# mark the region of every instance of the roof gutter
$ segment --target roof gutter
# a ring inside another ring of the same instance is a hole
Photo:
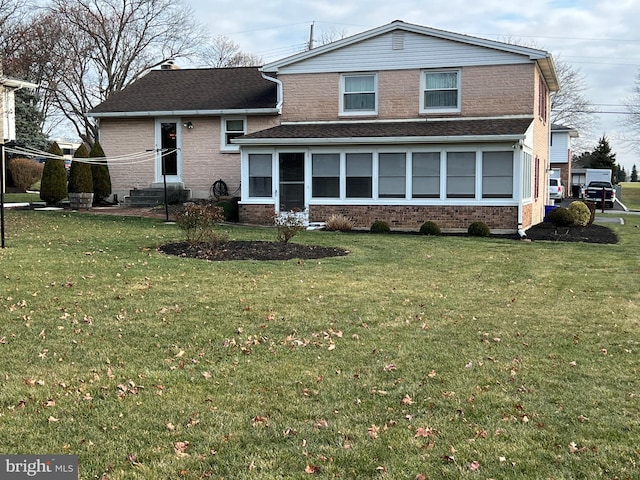
[[[351,137],[329,138],[241,138],[233,139],[232,143],[243,146],[273,146],[292,145],[296,146],[303,145],[337,145],[348,144],[352,145],[393,144],[430,144],[449,143],[453,142],[458,143],[497,143],[520,142],[525,140],[525,135],[515,135],[483,135],[461,136],[423,136],[401,137]]]
[[[193,116],[207,116],[230,115],[271,115],[281,113],[277,108],[266,108],[262,109],[227,109],[205,110],[184,110],[162,111],[144,111],[122,112],[90,112],[86,113],[86,117],[99,118],[113,118],[136,117],[158,117],[162,116],[166,117]]]
[[[266,80],[273,82],[277,84],[277,100],[276,109],[278,110],[278,114],[282,114],[283,98],[283,85],[282,81],[274,77],[271,77],[265,74],[265,73],[261,68],[260,70],[261,76]]]

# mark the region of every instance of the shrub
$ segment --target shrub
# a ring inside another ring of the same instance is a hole
[[[44,165],[34,160],[26,158],[14,158],[9,161],[8,165],[8,169],[11,175],[15,187],[23,191],[30,189],[34,184],[41,180],[43,172]]]
[[[226,234],[216,231],[215,227],[223,221],[223,212],[221,207],[204,204],[198,204],[190,202],[184,205],[182,211],[176,215],[177,220],[177,224],[183,231],[186,237],[186,241],[192,244],[202,243],[206,243],[210,245],[219,245],[227,241]]]
[[[389,233],[390,231],[390,227],[388,223],[384,221],[380,220],[376,220],[371,226],[370,229],[371,233]]]
[[[330,231],[341,231],[343,232],[352,230],[354,223],[351,219],[343,215],[338,215],[334,214],[327,219],[325,223],[325,228]]]
[[[571,226],[575,223],[575,218],[572,212],[568,209],[564,207],[557,207],[550,212],[547,216],[547,221],[551,223],[557,227],[566,227]]]
[[[89,157],[96,160],[91,163],[91,172],[93,184],[94,198],[94,206],[100,203],[110,196],[112,192],[112,188],[110,174],[108,166],[103,149],[98,141],[95,141],[89,153]]]
[[[40,198],[49,205],[55,205],[68,196],[67,185],[67,173],[64,165],[63,154],[57,143],[53,142],[49,148],[48,153],[58,158],[48,158],[45,163],[41,182],[40,193]]]
[[[441,230],[440,228],[435,222],[431,221],[427,221],[421,225],[420,230],[419,230],[421,234],[426,235],[439,235],[441,234]]]
[[[568,209],[574,217],[574,225],[581,226],[585,226],[589,224],[591,217],[591,212],[588,206],[584,202],[580,201],[574,201],[569,204]]]
[[[481,222],[473,222],[468,228],[468,235],[476,237],[486,237],[490,236],[490,229],[485,223]]]
[[[295,211],[289,211],[287,212],[281,212],[274,215],[274,222],[277,232],[277,240],[283,243],[287,243],[296,235],[307,228],[304,223],[304,218]]]
[[[224,200],[220,200],[213,203],[213,205],[218,206],[222,208],[225,221],[234,222],[239,222],[239,215],[238,198],[234,198],[232,199]]]
[[[589,208],[590,214],[589,223],[588,221],[587,225],[591,225],[594,222],[596,213],[596,203],[591,201],[583,201],[584,204]]]
[[[90,163],[85,159],[88,159],[89,153],[85,145],[84,144],[80,144],[73,157],[69,171],[68,193],[93,193],[93,183]]]

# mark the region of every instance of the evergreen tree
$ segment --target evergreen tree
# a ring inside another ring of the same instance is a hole
[[[598,144],[591,154],[591,163],[589,168],[606,169],[611,169],[612,173],[612,181],[617,178],[617,166],[615,162],[616,154],[612,152],[608,139],[604,136],[599,140]]]
[[[81,143],[74,154],[69,173],[69,180],[68,189],[69,193],[93,193],[93,183],[90,163],[87,161],[82,161],[82,159],[88,159],[89,153],[84,143]]]
[[[104,152],[99,142],[96,140],[93,145],[89,154],[90,158],[99,160],[91,164],[91,169],[93,181],[94,193],[94,205],[97,205],[111,195],[112,191],[111,181],[109,169],[106,160]]]
[[[63,158],[63,153],[57,143],[53,142],[47,151],[49,153],[56,156],[58,158],[48,158],[45,163],[41,183],[40,198],[49,205],[55,205],[68,196],[67,185],[67,175]]]
[[[638,171],[636,165],[634,164],[632,168],[630,180],[632,182],[638,182]]]
[[[627,177],[627,173],[624,167],[618,167],[617,178],[617,183],[624,182],[626,181]]]
[[[41,150],[47,147],[48,141],[46,136],[42,131],[42,126],[44,122],[44,113],[37,108],[38,98],[36,93],[28,89],[21,89],[16,91],[15,96],[15,113],[16,135],[16,143]]]

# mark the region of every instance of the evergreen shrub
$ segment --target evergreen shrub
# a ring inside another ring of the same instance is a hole
[[[557,227],[568,227],[574,225],[575,221],[574,214],[568,209],[564,207],[557,207],[550,212],[547,216],[547,221],[551,223]]]
[[[76,150],[73,157],[69,171],[68,193],[93,193],[93,183],[90,163],[81,160],[88,159],[89,153],[83,142]]]
[[[112,194],[112,187],[109,168],[105,156],[104,152],[99,142],[95,141],[89,153],[89,159],[99,159],[91,163],[91,170],[94,193],[94,205],[97,205],[106,200]]]
[[[436,236],[441,234],[441,230],[440,228],[435,222],[431,221],[426,221],[426,222],[422,224],[419,231],[422,235]]]
[[[371,225],[370,229],[371,233],[389,233],[390,231],[390,227],[388,223],[382,220],[377,220]]]
[[[588,225],[591,219],[591,212],[588,206],[584,202],[580,201],[574,201],[569,204],[568,209],[574,217],[574,225],[579,226],[584,226]]]
[[[67,173],[64,164],[63,153],[57,143],[53,142],[47,151],[50,154],[58,158],[48,158],[45,163],[40,188],[40,198],[49,205],[54,205],[66,198],[68,194],[67,185]]]
[[[490,229],[485,223],[481,222],[473,222],[468,228],[468,235],[476,237],[486,237],[490,236]]]

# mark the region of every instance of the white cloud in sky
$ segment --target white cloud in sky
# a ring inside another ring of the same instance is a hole
[[[260,2],[245,0],[187,0],[198,19],[212,35],[226,35],[241,47],[243,51],[260,55],[267,62],[293,54],[301,50],[308,41],[310,25],[314,21],[316,40],[327,30],[352,35],[396,20],[503,41],[514,41],[547,50],[582,73],[587,87],[586,95],[593,104],[608,104],[599,108],[603,111],[625,111],[620,105],[630,95],[640,64],[640,34],[637,29],[637,20],[640,16],[640,2],[633,0],[614,2],[599,0],[515,0],[507,3],[502,0],[398,0],[392,2],[376,0],[327,0],[315,2],[304,0]],[[594,147],[600,135],[607,135],[620,163],[629,170],[634,163],[640,166],[640,155],[626,150],[620,126],[622,115],[600,114],[592,142]]]

